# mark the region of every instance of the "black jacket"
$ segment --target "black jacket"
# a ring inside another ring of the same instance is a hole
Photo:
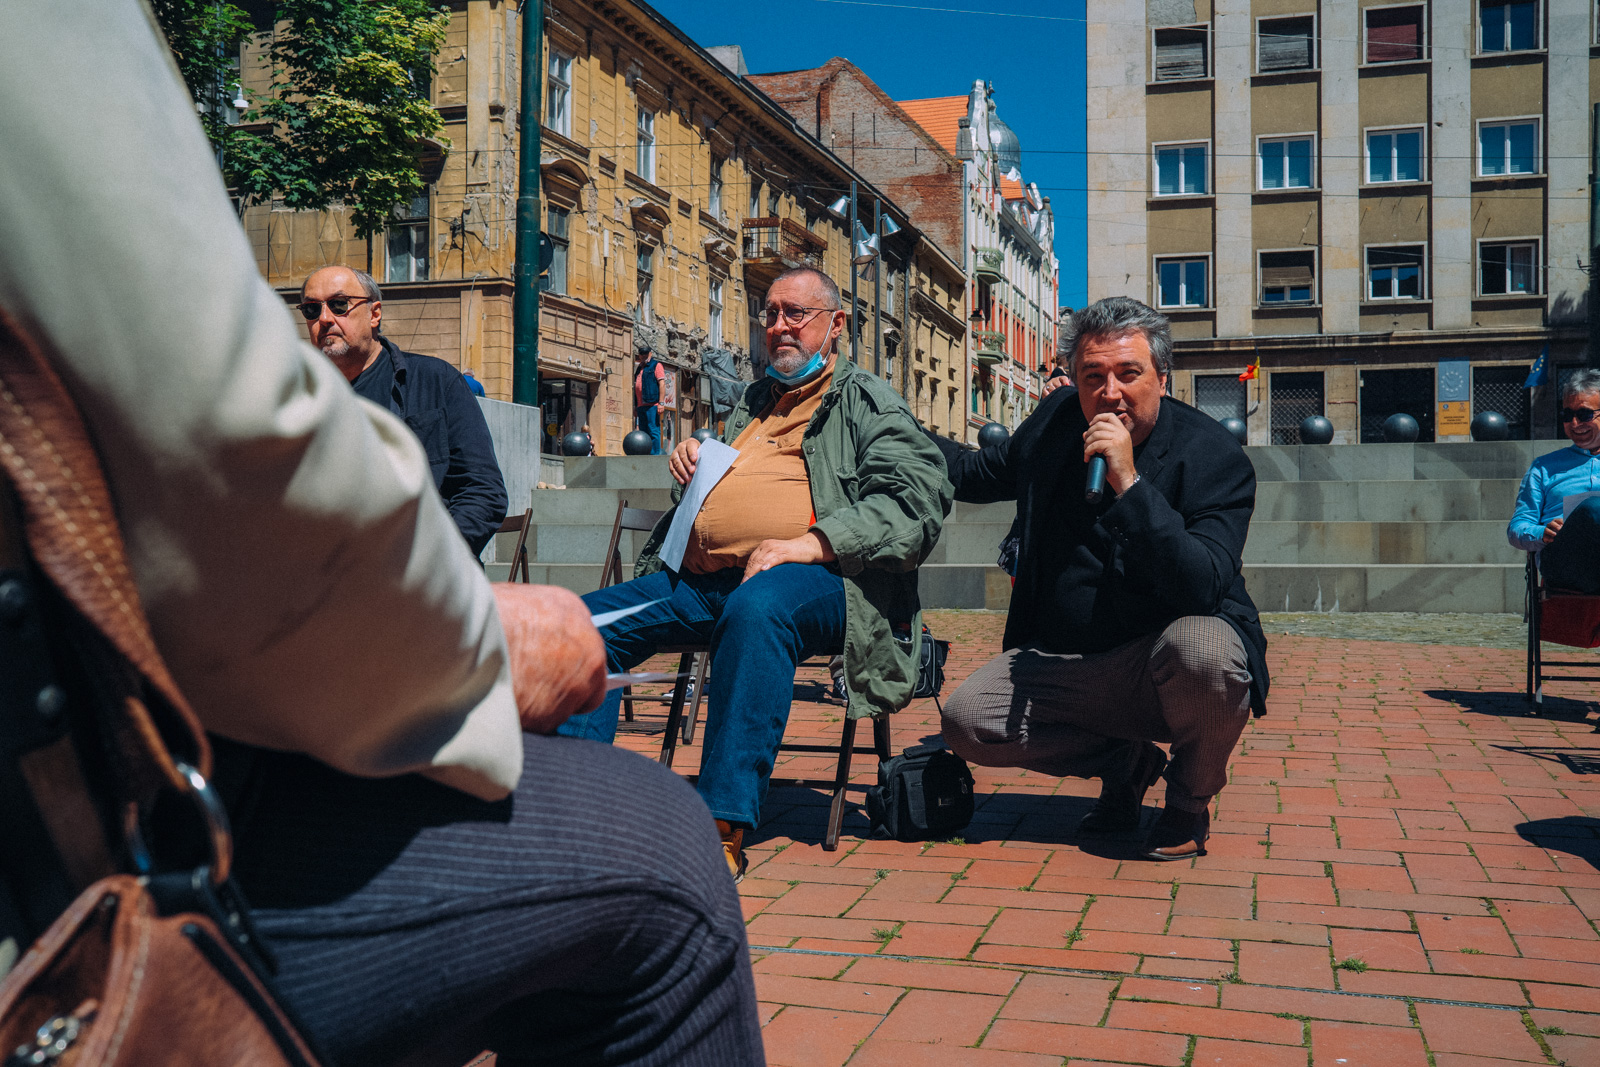
[[[387,391],[380,382],[356,380],[357,391],[377,403],[384,394],[389,410],[404,420],[420,441],[428,459],[434,483],[456,525],[475,554],[480,553],[506,517],[508,498],[483,411],[459,371],[448,362],[431,356],[403,352],[388,338],[379,336],[393,372]],[[379,369],[376,364],[362,375]]]
[[[1062,388],[1049,395],[1006,442],[978,451],[946,450],[946,461],[956,500],[976,503],[1017,499],[1020,555],[1003,647],[1036,647],[1065,652],[1098,652],[1159,630],[1183,615],[1212,615],[1224,619],[1239,633],[1248,657],[1253,711],[1263,715],[1269,683],[1265,636],[1242,577],[1242,553],[1255,500],[1254,468],[1235,439],[1217,421],[1170,397],[1164,398],[1155,429],[1134,456],[1140,479],[1128,492],[1091,510],[1083,498],[1086,465],[1082,457],[1082,436],[1088,427],[1074,389]],[[1064,600],[1078,606],[1070,620],[1056,616]]]

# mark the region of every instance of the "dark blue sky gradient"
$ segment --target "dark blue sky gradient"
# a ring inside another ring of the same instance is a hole
[[[1023,151],[1023,175],[1051,198],[1057,225],[1056,254],[1060,262],[1060,300],[1066,306],[1083,307],[1086,290],[1085,251],[1084,0],[1001,0],[985,11],[986,0],[843,2],[836,0],[649,0],[654,7],[702,45],[741,44],[751,73],[814,68],[837,54],[853,61],[897,100],[965,94],[980,77],[994,83],[998,113],[1017,132]]]

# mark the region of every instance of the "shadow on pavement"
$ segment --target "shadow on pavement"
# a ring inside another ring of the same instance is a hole
[[[1581,722],[1593,711],[1600,710],[1600,704],[1586,700],[1578,700],[1546,694],[1541,705],[1528,702],[1522,692],[1492,692],[1443,689],[1430,689],[1423,692],[1433,699],[1453,702],[1468,712],[1503,717],[1533,717],[1564,721]]]
[[[1562,852],[1577,856],[1600,871],[1600,819],[1580,816],[1564,816],[1521,823],[1514,828],[1522,838],[1544,849]]]

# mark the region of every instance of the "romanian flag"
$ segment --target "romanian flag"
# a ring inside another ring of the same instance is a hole
[[[1243,372],[1238,375],[1238,380],[1244,382],[1257,379],[1259,375],[1260,365],[1260,358],[1258,357],[1254,364],[1247,367]]]

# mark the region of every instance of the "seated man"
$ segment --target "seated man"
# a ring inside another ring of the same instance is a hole
[[[730,872],[743,877],[743,832],[755,826],[790,708],[795,667],[808,656],[843,652],[849,715],[890,713],[908,703],[916,678],[916,642],[921,634],[916,568],[936,543],[949,503],[942,462],[901,399],[883,381],[836,356],[845,318],[836,284],[819,270],[798,267],[777,277],[765,298],[768,375],[747,388],[726,424],[726,435],[741,455],[705,501],[694,523],[680,573],[665,571],[657,552],[674,513],[665,516],[640,553],[635,580],[584,597],[594,613],[651,605],[602,629],[611,671],[625,670],[647,659],[662,645],[710,642],[712,661],[698,790],[722,831]],[[621,698],[614,690],[598,711],[571,719],[559,732],[611,741]],[[668,467],[680,486],[691,481],[700,445],[691,439],[676,446]]]
[[[1561,428],[1574,445],[1536,458],[1520,485],[1516,508],[1508,527],[1508,538],[1513,547],[1540,553],[1540,564],[1546,583],[1556,589],[1591,595],[1600,594],[1600,497],[1585,498],[1564,520],[1565,497],[1600,490],[1600,371],[1585,368],[1572,375],[1562,388],[1560,415]]]
[[[508,498],[487,422],[467,378],[451,364],[435,357],[403,351],[381,331],[383,314],[381,290],[370,275],[339,264],[314,271],[303,284],[298,309],[306,320],[312,343],[332,361],[357,394],[402,418],[423,445],[433,481],[459,531],[475,555],[482,551],[506,515]]]
[[[1070,363],[1077,390],[1059,388],[1000,446],[952,455],[950,472],[956,499],[978,503],[1016,499],[1021,537],[1017,574],[1001,655],[976,671],[944,705],[944,735],[956,752],[975,763],[1102,779],[1100,800],[1079,825],[1084,833],[1122,832],[1138,828],[1144,793],[1166,770],[1166,806],[1143,850],[1152,859],[1175,860],[1204,854],[1210,800],[1225,783],[1227,762],[1252,706],[1261,714],[1267,689],[1265,640],[1241,575],[1241,554],[1254,504],[1255,472],[1237,442],[1214,420],[1164,394],[1172,361],[1168,320],[1136,300],[1117,297],[1099,301],[1076,316]],[[1105,493],[1095,505],[1085,502],[1090,457],[1104,458]],[[1154,741],[1172,742],[1168,759]]]

